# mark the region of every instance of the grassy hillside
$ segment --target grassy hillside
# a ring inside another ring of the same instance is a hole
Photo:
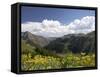
[[[95,65],[95,48],[94,44],[95,46],[94,32],[88,34],[84,36],[85,35],[70,35],[62,37],[50,42],[48,46],[49,47],[42,47],[44,46],[49,42],[47,41],[45,42],[46,39],[42,37],[33,35],[31,33],[27,32],[24,35],[23,33],[23,38],[21,40],[21,68],[23,71],[32,70],[37,70],[54,69],[67,68],[90,67],[94,67]],[[37,42],[42,41],[39,43]],[[78,53],[75,53],[76,52]]]
[[[75,54],[68,52],[70,53],[63,54],[61,55],[52,53],[52,54],[47,52],[46,50],[40,49],[35,48],[37,47],[32,47],[32,46],[28,44],[23,40],[22,43],[22,48],[21,63],[21,69],[25,71],[26,70],[37,70],[52,69],[67,68],[71,68],[84,67],[88,67],[95,66],[95,55],[93,53],[85,55],[87,54],[84,53]]]

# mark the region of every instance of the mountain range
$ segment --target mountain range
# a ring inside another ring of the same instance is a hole
[[[65,35],[62,37],[56,38],[58,37],[52,37],[44,38],[46,37],[36,35],[31,33],[27,31],[28,32],[22,32],[22,36],[21,34],[23,40],[24,40],[29,44],[32,46],[39,47],[49,50],[51,53],[51,51],[57,53],[74,52],[73,53],[87,52],[85,53],[90,52],[94,52],[95,50],[95,31],[89,32],[91,33],[83,34],[71,34]]]

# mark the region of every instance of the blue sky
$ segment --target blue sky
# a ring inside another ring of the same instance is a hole
[[[81,19],[82,17],[89,16],[95,16],[95,11],[91,10],[81,10],[77,9],[79,10],[73,9],[66,9],[52,8],[37,7],[32,7],[22,6],[21,11],[21,21],[22,23],[31,21],[34,22],[41,22],[45,19],[51,20],[55,20],[59,21],[63,24],[68,24],[74,20],[77,19]]]

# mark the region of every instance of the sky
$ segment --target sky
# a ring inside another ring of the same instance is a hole
[[[36,7],[32,7],[22,6],[21,11],[21,20],[22,28],[22,32],[28,31],[34,34],[39,35],[46,37],[60,37],[67,34],[76,33],[87,33],[92,31],[95,30],[95,11],[93,10],[88,10],[72,9],[66,9],[52,8]]]
[[[68,24],[69,23],[75,19],[79,19],[85,16],[94,16],[95,14],[95,12],[90,10],[82,10],[70,9],[66,9],[52,8],[37,7],[32,7],[22,6],[22,10],[21,15],[22,19],[22,23],[25,22],[29,21],[40,22],[45,19],[52,20],[57,20],[64,24]]]

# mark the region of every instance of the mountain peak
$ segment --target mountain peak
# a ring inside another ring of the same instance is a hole
[[[48,40],[45,38],[44,37],[35,35],[30,32],[26,31],[27,32],[22,32],[22,39],[25,40],[32,45],[38,46],[42,47],[48,44]]]

